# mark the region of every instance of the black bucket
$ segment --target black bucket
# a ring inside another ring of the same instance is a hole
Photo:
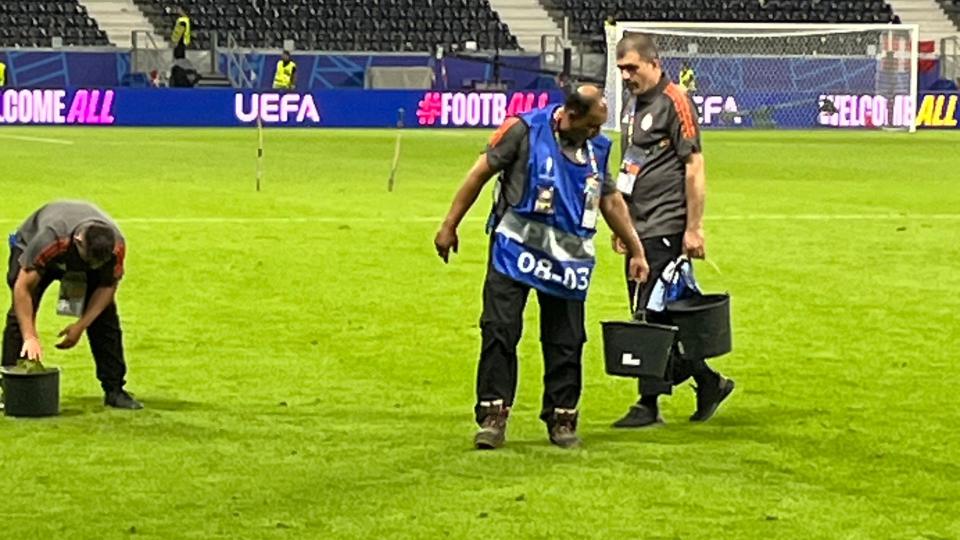
[[[60,369],[51,368],[38,372],[21,372],[4,368],[0,372],[2,376],[2,382],[4,394],[4,415],[14,417],[36,417],[55,416],[60,413]]]
[[[611,375],[625,377],[650,377],[663,378],[668,364],[669,355],[677,333],[677,327],[648,323],[641,321],[632,321],[628,322],[602,322],[605,364],[606,372]]]
[[[671,321],[678,329],[678,339],[682,356],[687,359],[701,359],[721,356],[732,351],[732,336],[730,298],[729,294],[708,294],[675,301],[665,307]]]

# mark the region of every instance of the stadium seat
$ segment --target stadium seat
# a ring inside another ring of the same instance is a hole
[[[58,2],[0,0],[0,47],[51,47],[53,37],[62,37],[65,45],[72,46],[98,46],[109,45],[106,34],[100,31],[95,21],[88,16],[85,8],[75,0],[66,0]]]
[[[520,49],[517,40],[492,9],[488,0],[277,0],[264,9],[263,3],[250,0],[188,0],[183,2],[194,20],[194,39],[196,48],[207,46],[215,33],[222,42],[230,32],[242,47],[280,47],[284,39],[293,39],[298,47],[314,46],[326,50],[349,51],[433,51],[436,44],[461,45],[467,41],[477,41],[491,47],[498,43],[503,49]],[[177,16],[168,0],[133,0],[161,34],[169,34]],[[326,29],[335,33],[328,37],[320,37],[320,32]],[[491,39],[491,30],[500,37]],[[589,0],[599,6],[602,0]]]
[[[569,17],[574,41],[592,45],[593,50],[600,52],[604,50],[605,37],[602,22],[611,15],[618,20],[640,20],[714,22],[784,22],[807,23],[839,22],[886,23],[892,18],[892,6],[881,0],[768,0],[762,4],[759,0],[540,0],[555,18]],[[943,5],[953,5],[960,0],[936,0]]]

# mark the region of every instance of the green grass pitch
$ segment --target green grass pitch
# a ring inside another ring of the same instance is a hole
[[[0,538],[417,538],[829,538],[960,538],[960,420],[958,416],[960,161],[955,133],[707,132],[704,137],[708,178],[707,251],[723,273],[701,265],[697,273],[707,290],[730,290],[734,298],[735,352],[712,364],[738,381],[737,391],[710,423],[694,426],[685,421],[695,405],[693,392],[682,386],[662,405],[668,425],[648,431],[614,431],[607,427],[635,398],[635,383],[603,374],[599,321],[628,316],[618,260],[607,248],[605,231],[598,236],[599,266],[589,297],[580,451],[552,448],[537,417],[542,373],[534,299],[530,303],[521,353],[521,383],[505,449],[487,454],[470,450],[481,287],[486,256],[483,222],[490,200],[487,192],[461,228],[461,252],[445,267],[434,254],[432,237],[464,173],[484,146],[486,132],[405,132],[396,192],[385,189],[394,145],[394,131],[267,130],[264,191],[254,192],[255,130],[0,129],[0,221],[7,232],[45,200],[76,197],[94,201],[118,219],[129,243],[127,273],[119,294],[130,371],[128,386],[148,407],[139,412],[105,410],[85,341],[66,354],[52,347],[62,325],[48,293],[39,323],[48,363],[63,367],[62,417],[40,420],[0,418],[3,506]]]

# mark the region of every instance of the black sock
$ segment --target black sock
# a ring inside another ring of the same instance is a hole
[[[655,394],[653,395],[640,396],[639,404],[651,409],[655,411],[658,409],[658,400],[659,396]]]

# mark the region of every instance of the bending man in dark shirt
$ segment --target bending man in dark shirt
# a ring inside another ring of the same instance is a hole
[[[115,293],[124,272],[125,241],[115,223],[98,208],[86,202],[62,201],[47,204],[29,216],[10,239],[10,254],[7,278],[13,299],[4,327],[2,362],[4,366],[14,365],[21,356],[35,361],[43,358],[43,351],[36,325],[36,316],[44,291],[55,281],[61,281],[61,292],[57,306],[58,314],[79,317],[77,321],[65,327],[58,335],[63,338],[56,346],[61,350],[75,347],[86,330],[96,365],[96,373],[105,394],[105,404],[114,408],[138,409],[143,407],[124,390],[126,369],[120,323],[115,302]]]

